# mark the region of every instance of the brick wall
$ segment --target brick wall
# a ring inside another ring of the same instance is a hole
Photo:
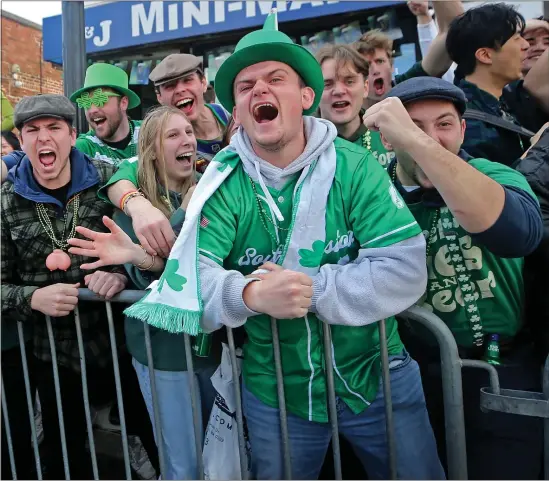
[[[14,106],[22,97],[44,93],[52,93],[63,94],[62,68],[51,63],[43,61],[41,48],[42,32],[40,26],[11,14],[7,12],[1,12],[1,88]],[[22,87],[15,87],[15,81],[12,77],[12,67],[15,63],[20,66],[20,71],[18,80],[22,82]]]

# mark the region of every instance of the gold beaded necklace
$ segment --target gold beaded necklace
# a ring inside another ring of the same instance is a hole
[[[39,221],[41,225],[52,242],[53,248],[65,251],[69,248],[67,241],[75,236],[78,217],[80,194],[76,194],[73,198],[68,201],[64,216],[63,227],[63,231],[60,239],[57,238],[55,230],[43,203],[39,203],[35,204]],[[67,229],[68,213],[68,208],[71,201],[73,202],[73,209],[72,226],[67,236],[65,238],[65,233]]]

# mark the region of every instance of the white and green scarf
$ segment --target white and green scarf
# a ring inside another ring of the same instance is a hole
[[[248,149],[240,148],[245,133],[240,129],[230,145],[221,151],[209,165],[197,186],[187,210],[184,225],[173,247],[161,278],[149,285],[150,292],[141,300],[125,310],[126,315],[139,319],[153,326],[174,333],[186,333],[194,336],[203,331],[200,324],[203,308],[200,285],[199,258],[199,235],[202,207],[240,163],[248,175],[259,181],[268,204],[273,208],[275,204],[262,179],[258,158],[250,159]],[[324,249],[326,232],[326,202],[334,179],[336,167],[336,154],[333,140],[337,134],[332,124],[312,117],[305,117],[307,133],[316,139],[316,147],[322,145],[322,149],[310,147],[309,135],[306,151],[311,151],[310,162],[302,171],[295,188],[291,223],[282,255],[279,262],[283,267],[313,276],[317,274]],[[245,157],[247,161],[242,162],[241,157]],[[254,172],[250,165],[256,166]]]

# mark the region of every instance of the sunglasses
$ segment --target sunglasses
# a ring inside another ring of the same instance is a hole
[[[103,107],[108,101],[110,97],[120,97],[121,95],[117,93],[106,91],[104,91],[100,88],[94,90],[90,95],[89,91],[85,92],[78,98],[76,100],[77,105],[82,108],[86,110],[90,109],[92,105],[94,105],[99,108]]]

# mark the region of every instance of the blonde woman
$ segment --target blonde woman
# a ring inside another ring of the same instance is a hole
[[[195,164],[197,143],[191,124],[180,110],[167,106],[160,106],[148,114],[141,126],[138,149],[138,187],[143,195],[168,217],[175,233],[180,231],[196,180]],[[199,479],[197,465],[189,385],[183,336],[150,327],[156,386],[158,396],[163,447],[166,458],[166,468],[165,479]],[[80,253],[99,258],[96,263],[81,266],[84,270],[99,265],[124,264],[131,279],[137,289],[144,289],[162,273],[165,261],[161,258],[150,256],[140,247],[132,227],[131,219],[119,210],[114,216],[114,221],[105,216],[104,222],[111,232],[104,234],[77,228],[79,233],[91,240],[71,239],[71,253]],[[133,318],[126,318],[125,325],[127,344],[146,404],[154,428],[154,419],[143,323]],[[194,357],[194,365],[204,413],[203,419],[207,420],[215,397],[215,392],[210,379],[220,361],[220,347],[216,342],[209,357]],[[159,434],[155,433],[157,446],[159,442]]]

